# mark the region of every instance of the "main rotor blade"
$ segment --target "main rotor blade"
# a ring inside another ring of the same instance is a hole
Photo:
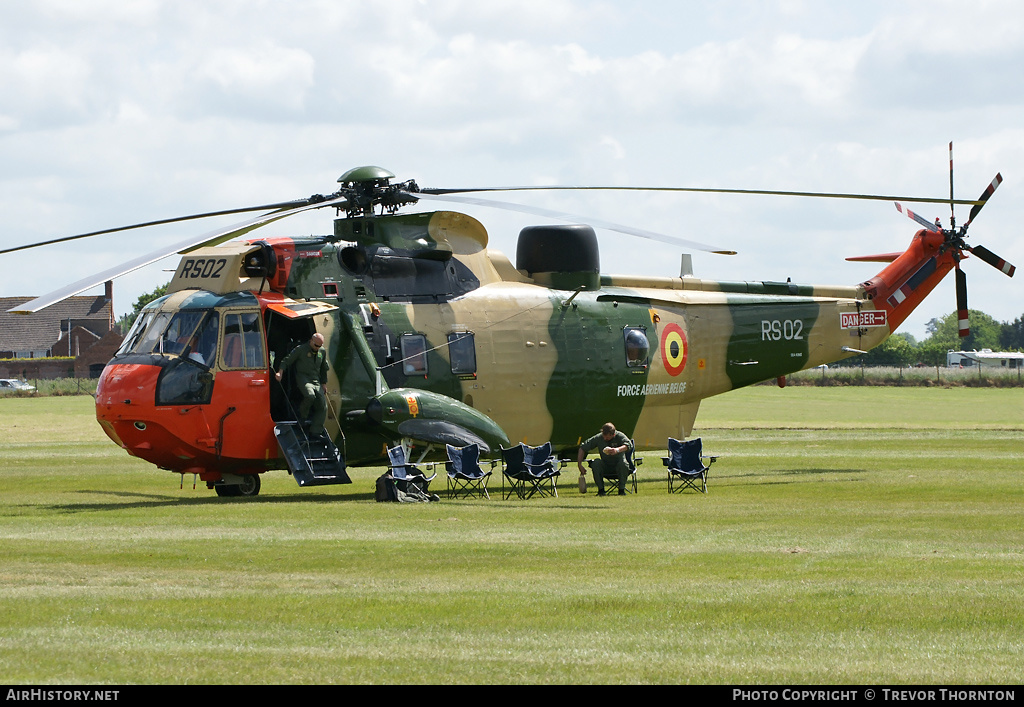
[[[1014,277],[1015,267],[986,248],[979,245],[977,246],[966,246],[967,250],[983,261],[1010,277]]]
[[[158,220],[64,237],[38,242],[0,250],[0,255],[43,246],[86,238],[94,236],[119,232],[147,227],[231,214],[292,208],[310,204],[308,199],[294,201],[217,211]]]
[[[991,196],[1001,183],[1003,179],[1000,173],[998,173],[979,198],[975,206],[972,208],[967,221],[964,225],[965,230],[974,219]]]
[[[304,211],[338,205],[346,201],[345,196],[291,209],[278,210],[252,219],[185,240],[131,260],[102,272],[95,274],[25,303],[8,311],[13,313],[30,314],[110,280],[146,266],[175,253],[186,253],[197,248],[215,245],[245,234],[260,227]]]
[[[895,201],[895,205],[898,211],[905,214],[909,217],[930,231],[937,232],[941,229],[938,224],[929,221],[925,218],[907,208],[903,207],[901,203]]]
[[[418,192],[408,194],[409,197],[469,204],[520,212],[570,222],[587,224],[591,226],[661,242],[680,247],[725,255],[735,255],[736,251],[722,249],[718,247],[606,221],[547,209],[502,201],[445,195],[444,196]]]
[[[959,337],[964,338],[970,334],[969,319],[969,312],[967,300],[967,282],[965,273],[957,266],[955,271]]]
[[[634,191],[730,194],[789,196],[844,199],[894,201],[902,201],[912,203],[950,203],[946,197],[923,197],[798,191],[681,187],[636,187],[614,186],[514,186],[510,187],[468,188],[447,189],[443,188],[423,188],[414,195],[441,195],[463,193],[477,193],[501,191]],[[976,205],[984,203],[980,200],[954,200],[953,204]]]

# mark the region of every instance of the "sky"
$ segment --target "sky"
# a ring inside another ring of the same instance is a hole
[[[683,186],[949,197],[948,142],[953,141],[956,198],[977,198],[998,171],[1005,181],[970,228],[970,243],[983,245],[1016,265],[1024,264],[1024,29],[1024,6],[1014,0],[821,2],[508,0],[290,0],[286,2],[220,0],[0,0],[0,248],[155,219],[332,193],[339,175],[359,165],[378,165],[428,188],[539,185]],[[721,280],[787,280],[805,284],[856,284],[876,274],[880,264],[845,262],[844,257],[903,250],[918,228],[889,202],[755,196],[609,192],[526,192],[498,198],[600,219],[737,251],[736,257],[694,252],[694,275]],[[204,223],[188,222],[0,256],[0,296],[36,296],[153,250],[246,218],[229,216]],[[599,229],[603,273],[678,276],[681,248]],[[975,258],[966,263],[971,307],[1009,322],[1024,314],[1024,275],[1009,279]],[[514,259],[518,231],[545,219],[486,207],[450,205],[482,221],[494,246]],[[173,256],[115,282],[115,311],[125,314],[138,296],[168,281],[178,259]],[[955,310],[953,278],[949,276],[902,328],[921,340],[928,321]],[[268,226],[254,236],[330,234],[329,208]],[[911,209],[948,222],[948,204],[911,205]]]

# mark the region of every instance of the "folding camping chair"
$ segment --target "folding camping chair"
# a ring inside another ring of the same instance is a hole
[[[491,475],[491,471],[484,471],[479,465],[479,445],[473,444],[463,447],[458,447],[448,444],[446,448],[449,461],[445,463],[448,479],[448,492],[449,498],[455,498],[461,492],[468,496],[477,493],[486,498],[490,498],[486,487],[487,481]]]
[[[717,460],[717,456],[702,456],[702,443],[701,438],[697,438],[683,442],[669,437],[668,442],[669,457],[662,457],[663,465],[667,467],[668,475],[668,493],[681,492],[689,487],[706,495],[707,479],[710,466]],[[705,466],[705,459],[709,460]]]
[[[389,463],[388,467],[391,475],[398,489],[404,493],[408,493],[408,487],[410,483],[425,494],[429,495],[429,483],[436,477],[436,473],[428,477],[421,471],[417,465],[407,461],[406,449],[401,445],[388,449]],[[428,469],[432,469],[434,464],[427,464]]]
[[[536,494],[557,497],[556,479],[560,474],[561,462],[551,455],[551,444],[548,442],[537,447],[532,447],[521,443],[509,449],[501,449],[503,465],[503,498],[507,499],[514,493],[521,499],[525,500]],[[504,493],[504,479],[509,480],[510,488],[507,494]]]

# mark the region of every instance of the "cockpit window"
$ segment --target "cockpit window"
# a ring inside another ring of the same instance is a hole
[[[629,368],[635,368],[646,367],[648,364],[650,345],[643,327],[626,327],[624,330],[624,338],[626,358],[626,363]]]
[[[146,331],[155,314],[153,311],[143,311],[138,317],[124,339],[117,353],[119,355],[126,354],[132,351],[139,342],[140,339]]]
[[[197,333],[201,325],[211,312],[207,310],[183,310],[176,312],[143,312],[124,341],[118,353],[182,355],[187,349],[195,350]],[[217,314],[212,313],[214,320]]]
[[[206,312],[199,310],[182,310],[173,316],[160,342],[161,348],[160,353],[181,355],[189,347]]]
[[[163,333],[166,329],[168,323],[172,317],[172,313],[168,312],[157,312],[152,315],[146,323],[145,329],[140,331],[136,341],[129,351],[132,353],[148,353],[159,352]]]

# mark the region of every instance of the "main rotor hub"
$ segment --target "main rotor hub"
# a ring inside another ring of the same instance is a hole
[[[336,195],[346,197],[347,201],[345,208],[349,217],[373,215],[374,207],[379,204],[387,213],[395,213],[404,204],[415,203],[416,199],[405,194],[406,191],[417,191],[418,187],[411,181],[395,185],[389,183],[396,176],[389,171],[375,166],[365,166],[350,169],[337,180],[342,185]]]

